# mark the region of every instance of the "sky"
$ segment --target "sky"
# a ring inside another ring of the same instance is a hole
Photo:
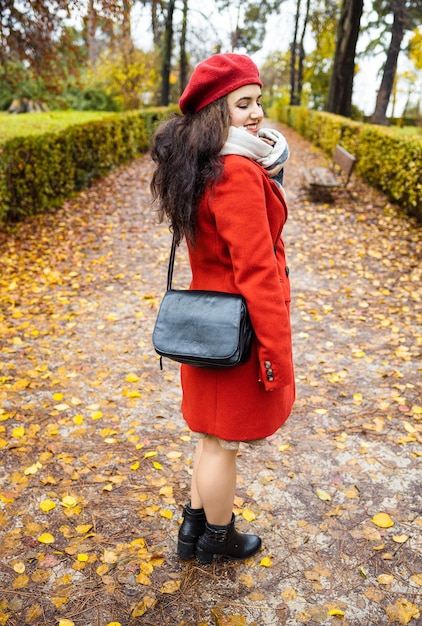
[[[271,17],[267,24],[267,34],[262,47],[260,51],[252,55],[253,60],[259,65],[263,63],[268,54],[274,51],[287,51],[291,42],[294,26],[296,0],[285,0],[280,13]],[[366,115],[371,115],[374,111],[377,91],[381,81],[380,69],[384,61],[384,55],[378,55],[371,58],[359,58],[358,63],[360,70],[354,78],[353,101]],[[225,32],[230,31],[230,18],[226,12],[223,17],[217,13],[212,12],[213,3],[203,0],[189,0],[190,17],[196,28],[203,29],[205,42],[211,29],[219,32],[223,41]],[[136,12],[132,18],[133,35],[138,45],[145,50],[151,42],[149,13],[141,10],[138,2]],[[398,94],[396,107],[394,113],[397,117],[402,113],[407,95],[403,92]],[[405,54],[399,54],[398,72],[400,73],[407,69],[409,64]],[[361,52],[367,43],[368,37],[363,29],[358,41],[357,52]],[[305,44],[305,49],[312,50],[312,42],[308,40]],[[370,0],[365,0],[365,8],[369,8],[372,4]],[[387,114],[391,116],[392,108],[391,102]],[[230,51],[228,47],[224,51]]]

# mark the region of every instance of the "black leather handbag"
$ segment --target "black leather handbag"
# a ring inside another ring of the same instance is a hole
[[[160,306],[152,337],[153,345],[159,355],[178,362],[198,367],[215,369],[232,367],[246,362],[250,357],[253,332],[245,301],[240,294],[201,290],[175,290],[171,288],[176,246],[174,237],[173,237],[168,270],[167,289]]]

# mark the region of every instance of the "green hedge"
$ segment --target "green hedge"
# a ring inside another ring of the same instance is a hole
[[[373,186],[381,190],[394,202],[398,204],[408,213],[415,216],[422,222],[422,140],[403,138],[383,127],[354,122],[346,118],[328,113],[313,111],[304,107],[292,107],[280,106],[274,113],[277,120],[290,126],[331,155],[338,142],[357,158],[356,173]]]
[[[169,115],[169,109],[153,109],[143,111],[112,115],[105,119],[71,126],[62,131],[14,138],[0,145],[0,224],[10,221],[14,221],[44,211],[53,206],[59,206],[65,199],[105,174],[113,167],[124,163],[146,151],[152,134],[157,124]]]

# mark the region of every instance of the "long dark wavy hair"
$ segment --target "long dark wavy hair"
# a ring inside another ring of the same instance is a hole
[[[156,167],[152,177],[151,188],[153,200],[158,202],[159,219],[161,223],[167,217],[178,244],[185,235],[190,243],[195,244],[198,206],[206,189],[213,186],[221,174],[223,169],[220,152],[228,136],[230,120],[227,98],[223,97],[213,102],[197,113],[174,117],[163,123],[154,134],[151,145],[151,155]]]

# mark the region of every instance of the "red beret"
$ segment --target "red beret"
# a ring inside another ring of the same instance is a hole
[[[197,65],[179,101],[179,105],[182,113],[196,113],[212,102],[243,86],[251,84],[257,84],[262,87],[258,69],[254,62],[246,55],[229,53],[214,55]]]

